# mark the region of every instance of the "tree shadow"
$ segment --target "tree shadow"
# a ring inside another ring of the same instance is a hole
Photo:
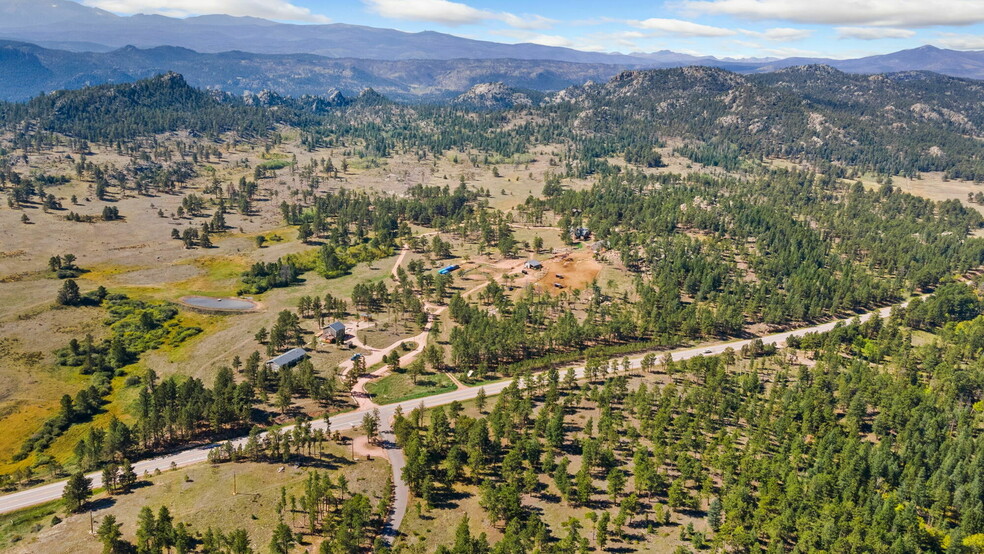
[[[452,490],[450,491],[442,492],[435,495],[432,503],[436,509],[455,509],[459,507],[461,501],[472,496],[471,494],[459,491]]]
[[[314,455],[299,455],[295,454],[289,462],[306,468],[330,470],[336,470],[343,466],[349,466],[356,463],[352,460],[331,454],[325,454],[321,457]]]
[[[116,499],[112,496],[101,498],[88,502],[85,509],[93,511],[98,511],[106,509],[113,507],[116,503]]]
[[[129,489],[116,494],[123,494],[123,495],[132,493],[133,491],[153,486],[153,484],[151,481],[144,479],[138,479],[131,485],[130,485]]]

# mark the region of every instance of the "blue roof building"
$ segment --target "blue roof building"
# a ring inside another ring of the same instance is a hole
[[[279,370],[283,368],[293,366],[308,356],[303,348],[294,348],[272,359],[267,361],[265,365],[270,368],[275,370]]]
[[[454,264],[445,267],[438,271],[439,274],[444,275],[448,274],[455,270],[459,269],[460,265]]]

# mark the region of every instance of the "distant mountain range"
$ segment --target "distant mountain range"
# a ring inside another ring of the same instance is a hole
[[[604,81],[624,70],[627,66],[542,60],[486,59],[420,60],[384,60],[333,58],[311,55],[279,55],[238,52],[207,54],[173,46],[139,49],[131,46],[104,53],[52,50],[30,44],[0,41],[0,99],[23,100],[42,92],[108,83],[126,83],[170,71],[181,73],[195,87],[221,90],[235,94],[268,90],[291,96],[328,94],[334,88],[351,97],[366,88],[372,88],[392,98],[406,101],[443,99],[455,96],[475,85],[491,81],[500,81],[512,87],[545,91],[554,91],[591,80]]]
[[[915,70],[932,71],[952,76],[984,80],[984,51],[954,51],[928,46],[882,55],[846,60],[807,58],[733,60],[694,56],[670,51],[624,54],[588,52],[531,44],[505,44],[467,39],[437,32],[412,33],[352,25],[293,25],[253,18],[216,15],[182,19],[153,15],[120,16],[67,0],[0,0],[0,40],[0,85],[0,99],[23,100],[41,92],[106,83],[130,82],[168,71],[180,72],[195,87],[217,89],[236,94],[268,90],[287,95],[324,95],[334,88],[350,95],[370,87],[398,100],[441,100],[453,97],[480,83],[500,82],[509,87],[549,92],[590,81],[604,81],[627,69],[654,69],[697,65],[715,67],[739,73],[766,73],[793,66],[822,63],[849,73],[884,73]]]
[[[853,59],[838,60],[823,58],[790,58],[757,64],[755,72],[771,72],[781,68],[817,64],[827,65],[848,73],[874,74],[907,71],[930,71],[951,76],[984,80],[984,51],[963,51],[943,49],[927,45],[921,47],[885,54]]]
[[[390,60],[421,59],[442,60],[455,58],[549,60],[584,63],[647,64],[653,61],[645,57],[591,52],[532,44],[506,44],[468,39],[436,32],[409,33],[395,30],[344,24],[312,25],[283,24],[257,18],[213,15],[181,19],[155,15],[138,15],[123,17],[66,0],[0,0],[0,38],[26,41],[48,47],[80,51],[106,51],[129,45],[145,48],[160,46],[178,46],[205,53],[214,53],[238,50],[264,54],[313,54],[327,57]]]

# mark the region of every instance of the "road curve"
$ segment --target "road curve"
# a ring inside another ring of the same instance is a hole
[[[207,461],[209,451],[223,444],[214,443],[135,463],[134,468],[138,475],[182,467]],[[66,481],[60,481],[0,496],[0,513],[7,513],[61,498]],[[378,407],[381,419],[388,422],[393,416],[398,406],[406,413],[419,406],[430,407],[475,399],[480,388],[474,387],[409,401]],[[717,355],[729,348],[737,350],[750,343],[755,339],[748,339],[720,343],[700,347],[665,351],[673,356],[675,360],[687,359],[701,355]],[[848,318],[780,333],[759,337],[765,345],[780,345],[793,336],[802,336],[809,333],[831,331],[838,323],[848,323],[855,318]],[[361,425],[363,416],[373,408],[341,414],[331,417],[331,430],[350,430]],[[498,394],[511,384],[511,379],[488,384],[483,387],[488,395]],[[887,307],[858,316],[862,322],[876,313],[883,318],[889,315],[893,307]],[[95,488],[101,486],[101,472],[88,474]],[[313,429],[325,429],[325,423],[321,419],[310,422]],[[576,376],[581,379],[584,375],[584,366],[574,367]],[[642,356],[630,358],[632,367],[639,367]],[[231,441],[234,446],[246,443],[246,437]],[[293,426],[287,426],[281,430],[290,430]]]

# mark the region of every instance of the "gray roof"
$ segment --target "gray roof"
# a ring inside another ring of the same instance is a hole
[[[267,364],[279,367],[284,367],[300,361],[306,357],[306,351],[302,348],[294,348],[268,361]]]
[[[531,259],[527,261],[525,265],[532,267],[538,267],[542,266],[542,264],[539,260]]]
[[[343,323],[339,322],[335,322],[327,326],[328,329],[332,329],[332,330],[340,332],[345,330],[345,326]]]

